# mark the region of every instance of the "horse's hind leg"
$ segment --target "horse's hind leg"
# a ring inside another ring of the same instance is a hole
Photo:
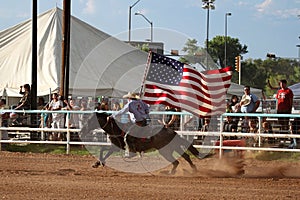
[[[184,149],[181,149],[180,147],[175,150],[175,151],[183,157],[189,164],[195,173],[197,170],[197,169],[193,162],[192,161],[190,157],[187,153],[182,150]]]
[[[160,149],[159,152],[167,161],[171,162],[173,166],[170,172],[168,172],[172,175],[174,175],[176,171],[177,166],[179,165],[179,161],[178,161],[172,156],[172,152],[168,151],[165,149]]]

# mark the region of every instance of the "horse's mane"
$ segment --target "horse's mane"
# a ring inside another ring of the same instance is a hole
[[[107,116],[108,117],[112,114],[109,114],[105,112],[100,112],[102,113],[96,113],[97,118],[101,128],[105,131],[110,135],[122,135],[124,131],[122,131],[122,129],[120,127],[121,124],[114,119],[115,118],[110,118],[108,122],[107,120]]]

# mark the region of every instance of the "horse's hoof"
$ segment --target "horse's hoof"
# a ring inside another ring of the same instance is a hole
[[[100,163],[102,162],[99,161],[95,162],[92,166],[93,168],[97,168],[102,164]]]
[[[171,170],[169,173],[169,175],[175,175],[176,171],[177,170]]]
[[[198,171],[196,166],[194,166],[196,165],[192,166],[192,172],[195,173]]]

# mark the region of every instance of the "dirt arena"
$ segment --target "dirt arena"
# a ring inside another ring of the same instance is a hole
[[[92,156],[63,155],[16,153],[6,152],[2,151],[0,154],[0,174],[1,178],[0,185],[0,199],[113,199],[273,199],[300,199],[300,162],[268,161],[261,161],[251,158],[246,158],[242,161],[231,158],[224,159],[210,158],[202,160],[193,160],[197,166],[199,172],[192,173],[190,167],[181,160],[176,175],[170,176],[165,173],[172,167],[170,165],[160,170],[147,173],[127,173],[119,171],[109,167],[92,168],[91,165],[97,160]],[[114,162],[112,159],[107,162]]]

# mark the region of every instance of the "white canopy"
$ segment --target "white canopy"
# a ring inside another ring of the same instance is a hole
[[[120,96],[130,91],[138,90],[142,84],[143,75],[147,60],[147,53],[131,46],[99,30],[72,16],[71,21],[70,55],[69,90],[70,94],[91,96]],[[0,86],[1,96],[4,91],[7,96],[18,96],[20,84],[31,83],[31,39],[32,35],[31,31],[32,21],[29,20],[0,32],[0,70],[2,75],[0,81]],[[38,55],[37,78],[37,95],[40,96],[59,90],[62,54],[62,10],[58,8],[54,8],[42,14],[38,18]]]
[[[293,91],[294,97],[295,98],[300,98],[300,83],[297,83],[288,87]]]

